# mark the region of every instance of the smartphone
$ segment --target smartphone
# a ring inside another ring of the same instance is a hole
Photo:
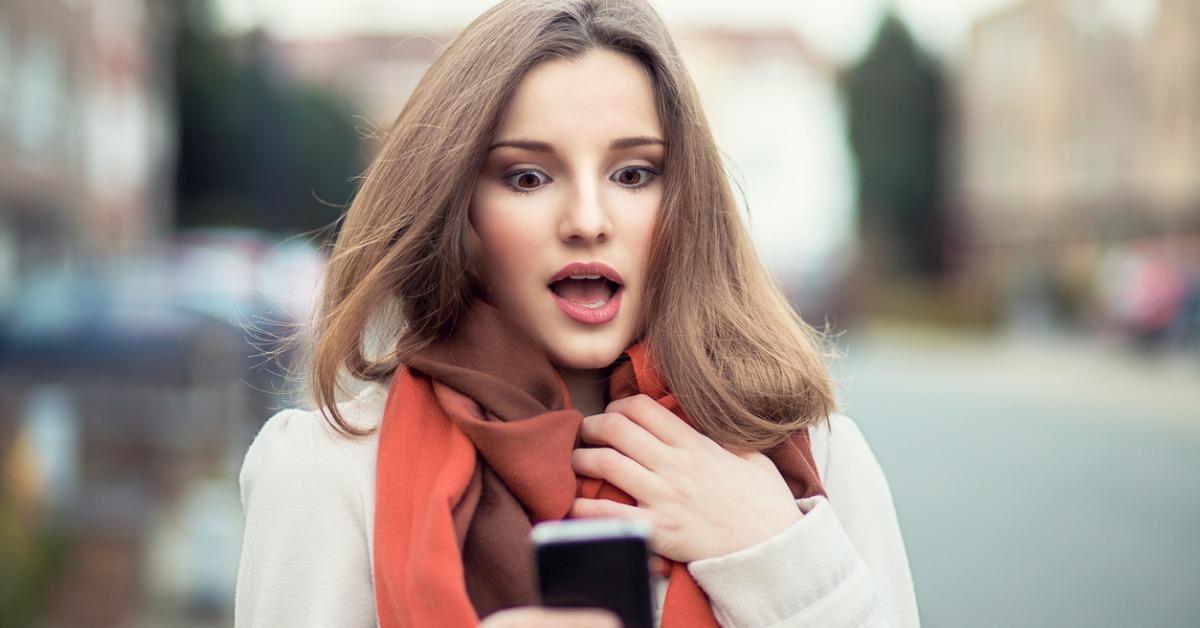
[[[542,606],[566,608],[606,608],[617,614],[627,628],[653,628],[654,617],[649,564],[649,543],[653,528],[648,522],[614,518],[590,518],[542,522],[535,525],[531,533],[536,559],[539,590]]]

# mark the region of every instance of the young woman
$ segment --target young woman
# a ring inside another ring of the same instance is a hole
[[[538,609],[528,539],[532,523],[561,518],[611,516],[646,519],[655,529],[657,620],[663,626],[917,626],[917,612],[906,556],[885,477],[855,424],[837,411],[824,359],[825,338],[801,322],[764,270],[743,226],[693,86],[659,17],[642,0],[506,0],[470,24],[428,70],[398,118],[345,218],[328,271],[309,372],[317,410],[286,409],[269,419],[246,454],[240,477],[246,525],[236,600],[238,626],[613,626],[607,612]],[[342,391],[366,383],[348,400]]]

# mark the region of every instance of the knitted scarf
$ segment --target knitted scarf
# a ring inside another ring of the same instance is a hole
[[[565,518],[575,497],[607,498],[634,506],[637,502],[622,490],[600,479],[576,475],[570,461],[572,449],[580,447],[581,412],[571,407],[564,381],[530,337],[495,307],[478,299],[446,340],[416,354],[393,377],[379,433],[373,561],[376,607],[381,627],[474,627],[488,614],[506,608],[537,603],[536,574],[529,534],[534,523]],[[629,347],[614,365],[608,393],[613,400],[644,392],[687,422],[678,402],[658,376],[644,341]],[[662,628],[717,627],[708,599],[683,564],[663,558],[670,577],[662,615]],[[802,430],[766,454],[773,460],[797,498],[823,493],[813,461],[807,430]]]

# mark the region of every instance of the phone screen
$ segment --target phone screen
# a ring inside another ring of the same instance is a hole
[[[645,539],[634,537],[564,541],[537,545],[538,576],[543,605],[553,607],[596,607],[609,609],[619,616],[627,628],[653,628],[653,612],[650,585],[647,545]]]

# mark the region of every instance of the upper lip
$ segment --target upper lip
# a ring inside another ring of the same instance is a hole
[[[619,273],[608,265],[600,262],[573,262],[564,267],[555,274],[548,283],[551,284],[566,278],[573,276],[600,276],[623,286],[623,282]]]

